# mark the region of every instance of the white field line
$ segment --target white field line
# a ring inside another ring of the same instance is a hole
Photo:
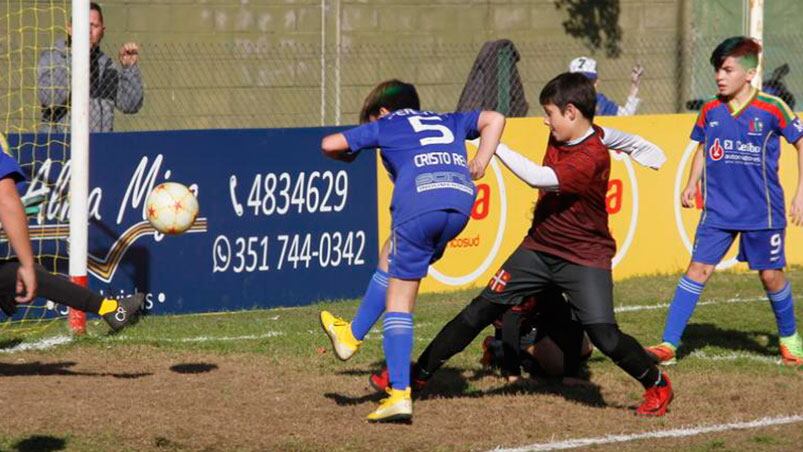
[[[70,336],[55,336],[47,338],[28,343],[22,343],[18,344],[13,347],[5,349],[0,349],[0,353],[8,354],[27,351],[42,350],[46,350],[59,345],[67,344],[74,339]]]
[[[702,306],[719,304],[757,302],[758,301],[767,300],[767,297],[741,298],[737,297],[723,300],[711,300],[698,302],[696,306]],[[659,303],[661,304],[649,305],[621,306],[614,309],[615,313],[663,309],[669,307],[670,303]]]
[[[598,437],[572,439],[547,443],[537,443],[516,448],[498,448],[494,451],[516,452],[557,450],[616,443],[620,443],[645,439],[666,438],[678,438],[723,431],[758,428],[795,423],[803,421],[803,415],[791,415],[787,416],[766,417],[750,421],[698,426],[667,430],[652,431],[630,434],[609,435]]]
[[[217,342],[238,341],[257,340],[279,336],[283,336],[286,333],[275,331],[270,331],[264,334],[256,335],[228,336],[201,336],[181,338],[169,338],[147,337],[113,336],[112,339],[117,340],[129,340],[136,341],[141,340],[149,342],[191,343],[198,342]]]

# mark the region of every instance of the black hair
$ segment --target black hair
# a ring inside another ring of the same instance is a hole
[[[385,108],[392,112],[396,110],[408,108],[418,110],[420,109],[420,102],[418,94],[414,85],[395,79],[391,79],[383,82],[377,85],[366,98],[359,116],[360,123],[364,123],[369,122],[371,117],[378,116],[381,108]]]
[[[554,104],[563,114],[569,104],[574,105],[589,121],[593,121],[596,107],[596,93],[593,82],[581,73],[573,73],[565,72],[550,80],[544,87],[541,92],[539,97],[541,105]]]
[[[90,2],[90,11],[95,10],[93,11],[97,11],[100,17],[101,22],[103,22],[103,15],[101,6],[98,3],[94,2]]]
[[[744,36],[735,36],[722,41],[714,50],[710,58],[710,62],[717,71],[723,64],[725,59],[732,56],[740,59],[740,64],[746,69],[752,69],[758,67],[758,57],[761,50],[761,46],[757,41],[752,38]]]

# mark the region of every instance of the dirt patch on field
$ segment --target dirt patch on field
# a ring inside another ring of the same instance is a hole
[[[363,419],[380,398],[367,386],[367,368],[344,364],[334,372],[320,372],[317,363],[290,362],[277,364],[274,359],[256,354],[213,354],[166,351],[156,347],[125,347],[107,349],[72,348],[52,353],[28,353],[1,357],[0,371],[5,419],[0,425],[0,436],[42,445],[48,443],[104,449],[155,450],[355,450],[487,449],[499,446],[511,447],[569,439],[751,420],[767,416],[801,415],[803,404],[803,375],[789,372],[743,373],[696,373],[678,368],[672,374],[677,394],[671,413],[662,419],[638,419],[631,413],[641,397],[641,389],[623,373],[607,367],[594,374],[594,387],[568,389],[550,384],[513,390],[503,387],[496,377],[448,368],[440,373],[427,393],[415,402],[414,425],[368,425]],[[779,450],[803,442],[803,423],[769,430],[769,437],[743,432],[734,435],[747,441],[757,435],[757,447]],[[685,440],[676,444],[687,447],[731,437],[728,432],[707,435],[696,442]],[[672,446],[671,440],[661,440],[662,447]],[[783,432],[779,440],[771,431]]]

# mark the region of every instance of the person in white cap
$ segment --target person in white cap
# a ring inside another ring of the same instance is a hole
[[[631,74],[631,85],[629,94],[626,102],[624,106],[620,106],[599,92],[598,82],[597,63],[593,58],[582,56],[574,59],[570,62],[569,71],[581,73],[594,82],[595,89],[597,89],[597,99],[596,116],[625,116],[635,114],[640,101],[638,94],[640,79],[644,70],[642,66],[637,64],[633,68]]]

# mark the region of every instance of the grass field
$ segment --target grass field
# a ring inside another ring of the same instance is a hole
[[[305,307],[202,315],[150,317],[118,336],[105,336],[106,327],[92,320],[88,336],[72,340],[61,323],[38,333],[19,336],[7,330],[0,346],[0,373],[5,420],[0,424],[0,450],[485,450],[508,447],[535,450],[574,446],[608,450],[641,450],[645,447],[676,450],[799,450],[803,441],[803,370],[777,366],[777,335],[771,310],[755,274],[723,273],[713,277],[687,330],[678,365],[668,369],[676,390],[676,399],[664,419],[635,418],[631,410],[640,402],[641,387],[596,351],[590,362],[591,386],[567,389],[552,381],[511,387],[478,365],[481,337],[440,371],[416,403],[414,425],[369,425],[363,419],[381,397],[368,387],[367,374],[382,365],[381,333],[373,330],[360,352],[348,363],[336,361],[318,324],[317,312],[324,307],[349,318],[355,312],[357,300],[334,302]],[[658,341],[677,275],[628,279],[616,285],[617,316],[622,329],[647,345]],[[472,292],[421,296],[417,308],[415,354],[476,294]],[[802,319],[803,269],[795,268],[788,273],[798,294],[798,319]]]

